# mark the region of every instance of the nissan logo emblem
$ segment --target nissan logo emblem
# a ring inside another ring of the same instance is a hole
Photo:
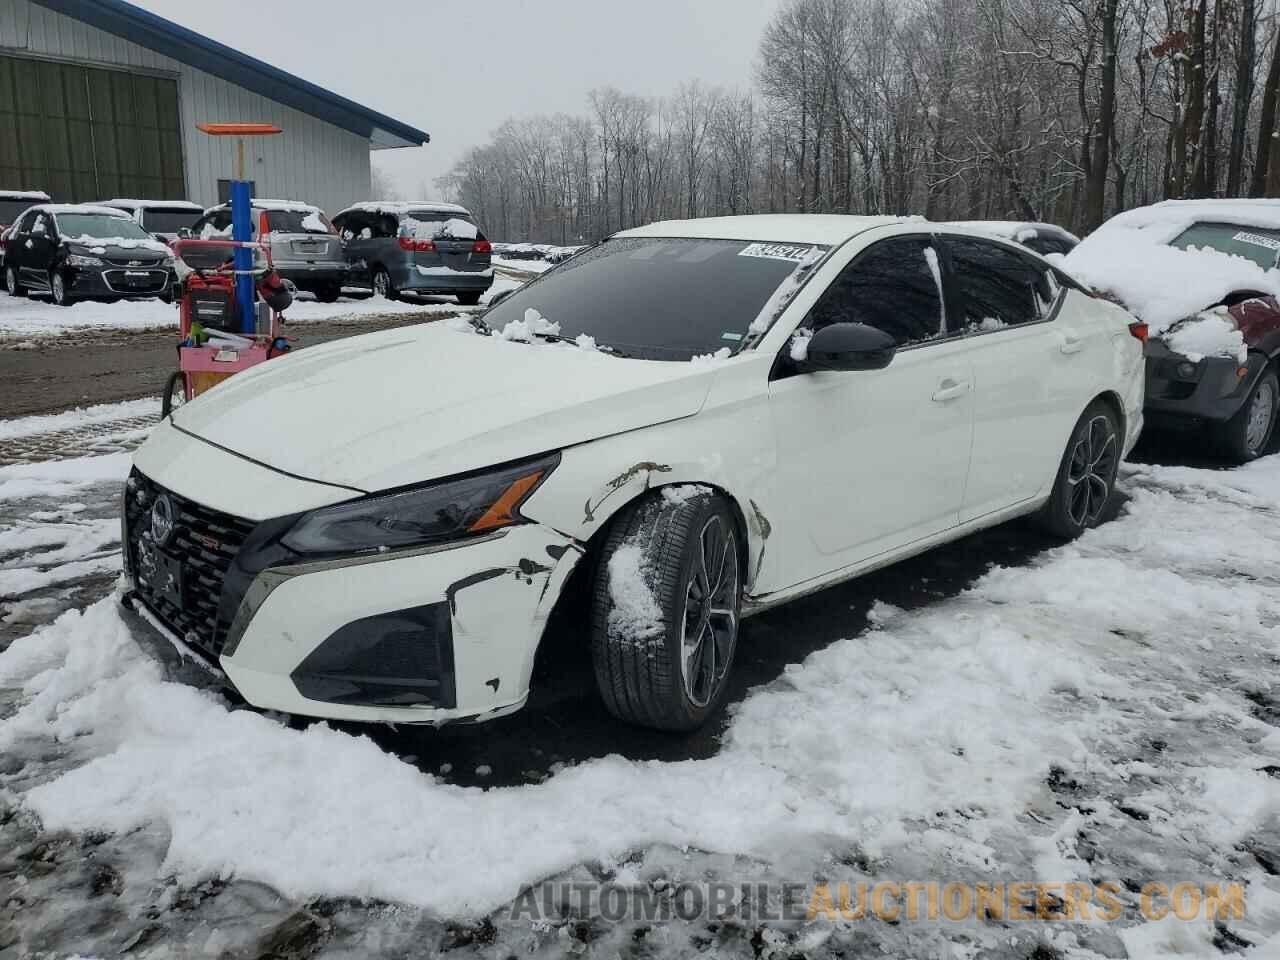
[[[157,545],[165,545],[172,535],[175,527],[174,507],[171,499],[166,495],[160,495],[152,505],[150,513],[152,538]]]

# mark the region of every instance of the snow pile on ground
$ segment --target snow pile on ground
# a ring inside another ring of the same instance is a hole
[[[585,246],[560,246],[549,244],[495,242],[492,246],[494,255],[515,260],[544,260],[552,264],[562,262],[586,248]]]
[[[18,756],[70,750],[72,768],[26,781],[21,802],[51,830],[127,832],[158,824],[169,843],[160,871],[191,883],[217,876],[264,882],[290,896],[367,896],[417,904],[441,916],[478,916],[513,898],[520,886],[587,862],[624,877],[633,858],[670,846],[690,878],[774,876],[978,882],[1112,880],[1250,883],[1248,914],[1231,931],[1253,945],[1242,958],[1268,960],[1280,949],[1275,887],[1247,851],[1280,828],[1280,781],[1267,773],[1280,755],[1280,731],[1265,718],[1279,705],[1280,571],[1280,456],[1231,471],[1152,467],[1126,468],[1131,500],[1123,517],[1019,569],[994,569],[962,595],[910,613],[879,604],[867,631],[817,651],[737,706],[718,755],[671,764],[606,757],[561,770],[541,784],[484,790],[458,787],[389,756],[370,741],[317,725],[299,732],[252,713],[232,712],[210,693],[168,682],[136,645],[110,600],[64,615],[0,653],[0,688],[19,692],[0,724],[0,754]],[[1007,949],[1015,932],[1003,924],[950,927],[965,945],[952,955],[920,924],[860,926],[868,937],[905,937],[886,956],[1028,956]],[[1135,909],[1117,931],[1133,957],[1212,955],[1213,924],[1141,923]],[[610,589],[634,600],[641,619],[655,622],[638,545],[627,545],[610,564]],[[1051,937],[1062,960],[1120,955],[1086,948],[1097,927],[1063,923]]]
[[[538,259],[515,259],[507,257],[500,257],[494,256],[491,261],[495,267],[526,273],[542,274],[557,264],[546,260]]]
[[[1071,274],[1098,291],[1113,296],[1147,324],[1155,336],[1177,321],[1201,312],[1241,290],[1280,296],[1280,270],[1264,270],[1249,259],[1205,248],[1182,250],[1167,244],[1207,213],[1244,225],[1280,226],[1280,205],[1235,202],[1215,205],[1208,201],[1172,201],[1116,215],[1058,262]]]
[[[156,398],[139,399],[80,407],[57,414],[31,416],[0,420],[0,441],[4,441],[134,418],[154,415],[158,416],[160,412],[160,400]]]
[[[73,516],[53,522],[40,518],[18,521],[14,527],[0,530],[0,600],[19,596],[52,585],[70,582],[92,574],[112,572],[120,568],[119,544],[121,531],[119,519],[78,519]]]
[[[61,497],[73,495],[89,486],[106,481],[123,481],[128,475],[132,457],[131,453],[118,453],[110,455],[12,465],[0,467],[0,502],[18,500],[34,497]]]
[[[1169,348],[1197,363],[1206,356],[1232,357],[1242,364],[1248,361],[1248,352],[1243,335],[1225,307],[1220,307],[1210,311],[1205,311],[1167,328],[1163,336],[1164,341]]]

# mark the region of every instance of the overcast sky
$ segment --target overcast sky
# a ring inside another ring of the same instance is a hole
[[[758,39],[778,0],[420,0],[131,0],[142,7],[430,133],[432,142],[423,148],[375,152],[374,163],[392,175],[402,195],[415,197],[471,146],[484,142],[489,132],[509,117],[536,113],[585,112],[587,91],[610,84],[630,93],[662,96],[691,78],[731,88],[750,84]]]

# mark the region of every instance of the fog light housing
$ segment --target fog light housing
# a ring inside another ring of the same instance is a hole
[[[1197,368],[1197,364],[1189,361],[1184,361],[1179,363],[1176,369],[1177,375],[1182,379],[1192,379],[1196,376]]]

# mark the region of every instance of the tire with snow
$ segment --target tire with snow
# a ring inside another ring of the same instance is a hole
[[[1073,430],[1061,463],[1050,497],[1035,519],[1049,533],[1072,540],[1100,522],[1113,496],[1123,447],[1117,416],[1109,404],[1097,399],[1083,413]]]
[[[17,273],[15,268],[11,266],[7,266],[4,273],[6,290],[9,295],[13,297],[25,297],[27,293],[26,289],[22,286],[18,279]]]
[[[645,498],[613,521],[598,559],[590,610],[590,637],[595,676],[606,707],[615,717],[635,724],[673,732],[697,729],[717,710],[723,699],[737,644],[742,581],[737,530],[729,504],[713,491],[686,488]]]
[[[1214,438],[1222,453],[1238,465],[1257,459],[1266,451],[1280,413],[1280,381],[1277,377],[1276,368],[1272,366],[1263,372],[1239,411],[1229,420],[1213,428]]]

